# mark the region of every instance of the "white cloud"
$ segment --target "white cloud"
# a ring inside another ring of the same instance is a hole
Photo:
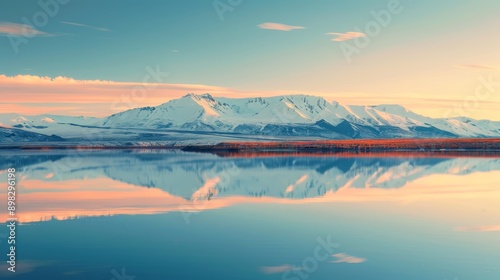
[[[362,263],[366,261],[366,259],[365,258],[361,258],[348,255],[344,253],[339,253],[331,255],[336,258],[338,259],[334,261],[330,261],[333,263]]]
[[[351,32],[341,33],[334,32],[330,33],[326,33],[329,35],[333,35],[337,37],[331,39],[331,41],[335,41],[338,42],[349,40],[361,37],[366,37],[367,35],[361,32],[357,32],[349,31]]]
[[[261,267],[261,271],[264,273],[268,274],[272,274],[281,273],[286,271],[295,270],[300,270],[300,268],[299,267],[295,267],[291,265],[285,264],[286,265],[277,266]]]
[[[100,31],[106,32],[110,31],[109,29],[102,27],[98,27],[84,24],[71,22],[62,21],[60,22],[67,25],[71,25],[80,27],[84,27],[97,30]]]
[[[39,36],[43,36],[50,35],[50,34],[40,31],[29,25],[24,24],[20,24],[8,22],[0,22],[0,35],[7,36],[22,36],[26,37]]]
[[[279,23],[275,23],[268,22],[257,25],[262,29],[274,30],[283,31],[289,31],[301,29],[305,29],[305,27],[299,26],[293,26]]]

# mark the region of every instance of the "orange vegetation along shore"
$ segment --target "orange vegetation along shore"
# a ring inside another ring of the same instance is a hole
[[[306,141],[261,142],[232,142],[222,143],[215,145],[203,145],[191,146],[184,148],[184,150],[193,151],[201,151],[224,152],[232,153],[245,152],[255,153],[256,152],[318,152],[316,151],[340,153],[345,152],[349,153],[356,152],[364,153],[399,152],[403,151],[424,153],[427,152],[458,152],[495,153],[500,151],[500,139],[496,138],[486,138],[482,139],[474,138],[454,138],[452,139],[367,139],[345,140],[328,140]]]

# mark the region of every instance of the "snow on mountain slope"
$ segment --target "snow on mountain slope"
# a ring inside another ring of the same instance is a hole
[[[128,127],[167,128],[206,131],[255,133],[306,136],[308,124],[311,128],[312,134],[324,137],[336,138],[349,137],[369,138],[374,137],[479,137],[500,136],[500,122],[491,122],[457,118],[449,119],[434,119],[416,114],[399,105],[353,106],[343,106],[336,102],[330,102],[321,97],[302,95],[291,95],[260,98],[245,98],[241,99],[214,97],[209,94],[198,95],[194,94],[188,94],[179,99],[172,100],[159,106],[135,109],[112,115],[99,124],[106,127]],[[327,128],[327,124],[331,125],[330,131],[325,132]],[[344,133],[347,128],[348,134]]]
[[[456,134],[465,136],[474,137],[480,135],[490,137],[498,137],[500,134],[500,122],[495,122],[487,120],[475,120],[468,118],[457,117],[459,118],[439,119],[435,120],[434,126],[440,129],[446,130]]]
[[[159,106],[135,109],[112,115],[102,122],[102,126],[125,127],[135,127],[142,126],[154,128],[197,128],[203,130],[209,130],[216,128],[221,131],[230,131],[239,125],[244,124],[256,125],[262,128],[268,124],[299,124],[312,123],[324,119],[333,124],[340,123],[348,113],[344,108],[340,107],[337,103],[333,104],[319,97],[300,95],[263,98],[246,98],[242,99],[220,98],[215,98],[208,94],[201,95],[189,94],[179,99],[173,100]]]
[[[384,124],[389,125],[390,121],[370,121],[364,116],[371,113],[365,112],[361,118],[353,116],[352,110],[344,107],[336,102],[329,102],[320,97],[301,95],[293,95],[262,98],[245,98],[241,99],[223,98],[215,98],[208,94],[201,95],[189,94],[182,98],[170,101],[157,107],[148,107],[131,110],[113,115],[106,119],[101,125],[110,126],[135,127],[140,126],[155,127],[181,127],[187,124],[196,122],[223,129],[230,130],[241,124],[249,124],[263,126],[269,124],[311,124],[324,120],[334,126],[346,119],[363,124]],[[386,113],[384,117],[395,119],[399,118]],[[367,108],[360,107],[353,110],[362,110]],[[376,114],[377,120],[383,118]]]
[[[43,128],[48,128],[57,124],[60,125],[94,125],[100,120],[99,118],[78,116],[66,116],[52,115],[48,114],[32,116],[16,114],[0,114],[0,123],[14,127],[23,129],[36,128],[36,127]]]
[[[336,102],[330,102],[321,97],[302,95],[290,95],[270,97],[243,98],[239,99],[234,98],[214,97],[209,94],[187,94],[181,98],[175,99],[155,107],[147,107],[128,110],[103,118],[59,116],[53,115],[26,116],[15,114],[0,114],[0,122],[3,126],[17,128],[38,133],[59,135],[66,138],[76,138],[94,134],[105,134],[109,138],[127,135],[131,129],[136,129],[136,135],[142,134],[139,130],[149,129],[151,133],[169,130],[178,130],[195,132],[236,133],[250,135],[263,135],[277,137],[305,137],[335,139],[358,138],[391,138],[412,137],[417,138],[446,137],[500,137],[500,122],[462,118],[435,119],[416,114],[399,105],[355,106],[344,106]],[[122,131],[111,131],[117,129]]]
[[[71,116],[63,116],[46,114],[33,116],[16,114],[0,114],[0,126],[9,127],[31,132],[49,135],[57,135],[64,138],[69,137],[75,137],[79,138],[98,133],[98,131],[102,131],[102,129],[94,129],[81,126],[92,126],[97,124],[101,120],[100,118],[77,116],[79,117]]]
[[[48,125],[51,123],[68,124],[87,125],[96,124],[99,118],[79,116],[65,116],[45,114],[41,115],[31,116],[16,114],[10,113],[12,114],[0,114],[0,122],[7,124],[23,126],[27,127],[41,125]]]
[[[379,105],[375,106],[348,106],[350,110],[355,118],[354,121],[357,121],[367,125],[384,125],[395,126],[407,130],[413,126],[422,126],[429,127],[429,125],[424,122],[425,116],[422,120],[421,116],[420,116],[408,111],[403,107],[399,105]]]
[[[0,126],[0,143],[6,143],[29,142],[53,142],[64,141],[64,139],[60,137],[53,135],[50,136],[48,135],[38,133],[30,132],[19,129],[3,127]]]

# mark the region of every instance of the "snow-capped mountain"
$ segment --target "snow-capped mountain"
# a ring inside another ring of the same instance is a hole
[[[463,137],[500,137],[500,121],[476,120],[464,117],[450,118],[430,118],[412,112],[399,105],[355,106],[342,105],[336,102],[330,102],[321,97],[302,95],[291,95],[270,97],[244,98],[232,98],[214,97],[209,94],[198,95],[188,94],[181,98],[173,100],[155,107],[147,107],[128,110],[103,118],[60,116],[51,115],[25,116],[14,114],[0,114],[0,127],[16,128],[49,135],[54,134],[66,138],[76,139],[95,134],[101,137],[106,134],[108,138],[124,137],[134,134],[138,140],[144,133],[136,133],[140,130],[149,130],[147,134],[173,131],[222,133],[226,135],[238,135],[315,138],[341,139],[358,138],[406,138]]]
[[[43,115],[30,116],[10,113],[11,114],[0,114],[0,127],[8,128],[12,128],[49,135],[53,134],[64,137],[80,136],[84,133],[89,133],[81,129],[81,126],[89,126],[97,124],[100,120],[99,118],[78,116],[62,116],[45,114]]]
[[[101,126],[130,126],[134,127],[141,126],[161,128],[168,128],[172,127],[179,128],[207,130],[218,129],[224,131],[238,130],[239,125],[256,125],[260,126],[268,124],[309,124],[327,118],[331,124],[337,124],[341,122],[348,112],[336,103],[330,103],[319,97],[298,95],[285,97],[253,98],[238,99],[224,98],[215,98],[208,94],[201,95],[189,94],[181,98],[173,100],[156,107],[148,107],[131,110],[110,116],[103,122]]]
[[[173,100],[156,107],[148,107],[135,109],[116,114],[104,119],[100,125],[106,127],[139,127],[210,131],[273,135],[312,136],[335,138],[432,137],[491,137],[500,136],[500,122],[486,121],[478,121],[466,118],[435,119],[416,114],[399,105],[357,106],[344,106],[336,102],[329,102],[321,97],[302,95],[293,95],[262,98],[245,98],[241,99],[225,98],[216,98],[208,94],[201,95],[189,94],[179,99]]]
[[[4,143],[27,142],[53,142],[64,141],[64,139],[58,136],[54,135],[47,135],[33,132],[25,131],[19,129],[0,127],[0,142]]]

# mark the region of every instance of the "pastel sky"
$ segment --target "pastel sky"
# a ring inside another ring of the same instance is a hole
[[[47,0],[40,3],[53,3],[44,9],[37,0],[6,0],[1,3],[0,17],[0,113],[89,115],[105,116],[130,107],[157,105],[190,92],[232,97],[267,96],[282,94],[306,94],[317,95],[346,104],[375,104],[398,103],[418,113],[434,117],[444,117],[460,115],[481,119],[500,120],[500,2],[496,0],[413,1],[409,0],[357,0],[353,1],[325,0],[306,1],[302,0],[187,0],[147,1]]]

